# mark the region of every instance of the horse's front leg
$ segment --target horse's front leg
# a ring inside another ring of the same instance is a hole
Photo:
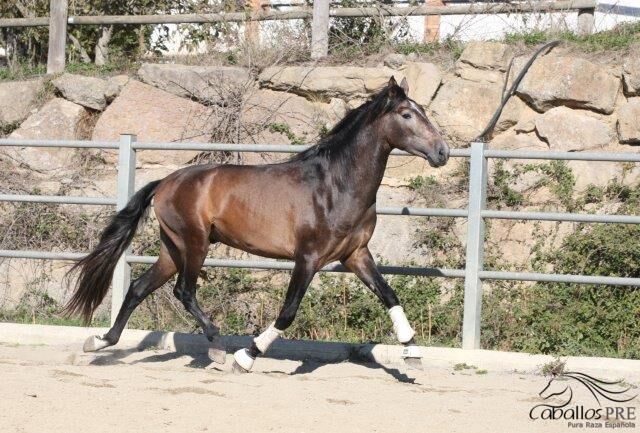
[[[234,353],[234,371],[239,372],[245,372],[250,371],[257,356],[265,353],[272,343],[281,336],[282,332],[292,324],[299,307],[302,299],[318,268],[318,261],[307,257],[303,257],[296,260],[288,288],[283,306],[276,320],[263,332],[258,336],[253,339],[252,343],[248,348],[240,349]]]
[[[409,365],[413,367],[421,367],[421,362],[422,354],[414,340],[415,331],[411,327],[395,292],[388,284],[380,273],[370,252],[367,247],[356,249],[347,259],[342,261],[343,265],[355,274],[369,289],[373,291],[385,306],[392,321],[394,330],[398,341],[404,345],[402,356]]]

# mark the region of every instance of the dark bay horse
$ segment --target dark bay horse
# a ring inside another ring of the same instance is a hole
[[[96,248],[72,268],[79,273],[75,292],[66,307],[67,313],[80,313],[88,322],[108,291],[116,262],[131,242],[137,228],[153,198],[155,214],[160,224],[161,248],[157,262],[131,284],[113,327],[102,337],[91,337],[85,342],[84,351],[94,351],[116,344],[133,310],[151,293],[178,273],[174,294],[195,318],[212,344],[211,359],[223,363],[225,352],[217,345],[219,330],[200,309],[196,299],[196,282],[210,244],[218,242],[261,256],[293,260],[295,264],[282,309],[277,318],[250,346],[234,353],[235,365],[250,370],[256,357],[267,349],[293,321],[301,301],[315,273],[329,262],[339,260],[377,295],[389,312],[399,342],[405,345],[405,358],[421,358],[413,339],[414,333],[394,292],[379,272],[367,246],[376,225],[376,197],[391,150],[395,148],[425,158],[433,168],[447,164],[450,149],[427,117],[422,107],[409,98],[406,79],[399,86],[392,76],[387,85],[367,102],[347,114],[319,143],[283,162],[258,166],[216,165],[191,166],[177,171],[163,179],[149,183],[135,194],[124,208],[113,217],[104,231]]]

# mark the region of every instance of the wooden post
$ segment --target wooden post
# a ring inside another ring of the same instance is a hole
[[[260,21],[247,21],[245,24],[244,34],[245,36],[245,41],[257,46],[260,44]],[[258,12],[262,11],[262,0],[250,0],[251,12]]]
[[[313,5],[312,32],[311,57],[313,59],[318,59],[327,56],[328,52],[329,26],[329,10],[330,0],[314,0]]]
[[[590,8],[586,9],[579,9],[578,14],[578,35],[588,35],[593,33],[595,29],[595,22],[594,18],[595,14],[595,8]]]
[[[67,32],[68,0],[50,0],[49,38],[48,49],[47,74],[63,73],[65,66],[65,51]]]
[[[440,15],[427,15],[424,19],[424,33],[423,42],[427,43],[439,41],[440,26],[440,22],[441,18]],[[427,6],[444,6],[443,0],[428,0],[426,3]]]

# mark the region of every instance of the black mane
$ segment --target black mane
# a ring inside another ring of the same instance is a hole
[[[293,156],[289,161],[300,161],[309,159],[315,156],[321,156],[330,159],[338,158],[345,155],[351,147],[350,144],[355,140],[360,130],[373,122],[383,115],[395,109],[397,105],[407,98],[402,88],[398,86],[384,86],[386,87],[374,95],[366,102],[356,108],[351,110],[315,145]]]

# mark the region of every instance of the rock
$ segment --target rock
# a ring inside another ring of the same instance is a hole
[[[298,95],[264,89],[260,89],[251,94],[245,103],[240,122],[248,126],[247,132],[249,136],[242,141],[269,144],[295,144],[310,143],[314,141],[323,127],[330,127],[337,117],[328,115],[332,109],[330,104],[318,103],[313,103]],[[335,109],[340,103],[335,101],[333,105]]]
[[[52,83],[55,86],[65,99],[88,108],[101,111],[106,107],[107,103],[105,96],[107,89],[107,82],[98,78],[66,73],[61,76],[53,80]]]
[[[631,165],[617,162],[577,161],[568,161],[567,165],[571,168],[576,181],[575,190],[579,192],[583,191],[590,185],[605,187],[614,179],[618,179],[619,183],[630,186],[637,185],[640,180],[640,165],[636,164]],[[628,146],[616,144],[598,150],[603,152],[620,153],[629,152]]]
[[[636,98],[630,98],[627,103],[623,104],[618,111],[618,120],[617,127],[619,139],[621,143],[636,144],[640,144],[640,97]]]
[[[17,81],[0,83],[0,123],[11,123],[20,122],[28,117],[31,111],[36,106],[39,92],[43,89],[43,82],[40,80],[31,80],[29,81]]]
[[[11,134],[10,138],[21,139],[75,140],[83,138],[83,125],[87,120],[89,113],[86,109],[79,105],[61,98],[55,98],[47,103],[37,112],[26,119],[18,129]],[[61,168],[73,168],[73,158],[76,153],[75,149],[33,148],[34,147],[18,148],[7,148],[6,153],[13,161],[37,171],[44,171],[57,170]]]
[[[606,69],[605,67],[580,58],[547,55],[536,60],[520,84],[517,93],[537,111],[544,112],[554,107],[563,105],[573,108],[582,108],[608,114],[613,112],[617,95],[620,88],[620,79]],[[514,68],[514,74],[519,73],[519,68]]]
[[[520,134],[510,131],[498,135],[490,141],[490,148],[495,149],[531,151],[549,151],[549,145],[541,140],[534,134]]]
[[[514,94],[509,100],[505,106],[498,121],[495,128],[495,132],[502,132],[519,123],[533,118],[538,114]],[[529,132],[533,131],[535,126],[531,123],[530,130],[524,131],[523,129],[517,132]]]
[[[103,113],[94,128],[93,140],[114,141],[119,140],[119,135],[125,133],[136,134],[139,141],[185,142],[207,142],[211,132],[211,128],[215,127],[215,121],[212,121],[212,112],[207,107],[137,81],[131,80],[122,90],[120,94]],[[138,151],[138,162],[142,164],[154,164],[181,165],[190,161],[200,152],[174,150],[176,151]],[[115,156],[109,152],[108,160],[115,161]]]
[[[430,104],[442,81],[442,76],[438,67],[432,63],[412,62],[408,62],[405,70],[403,71],[408,81],[409,87],[409,96],[422,106],[426,107]]]
[[[400,69],[404,64],[406,60],[406,56],[402,54],[396,53],[392,53],[387,55],[384,59],[384,65],[390,68],[395,69]]]
[[[289,67],[274,67],[266,68],[259,76],[259,81],[262,87],[301,94],[307,96],[337,97],[347,100],[366,97],[379,90],[386,85],[390,77],[394,75],[398,83],[404,77],[404,73],[385,67],[378,67],[374,68],[349,66],[341,67],[317,66],[293,66]]]
[[[125,85],[129,82],[130,78],[128,75],[119,75],[111,77],[107,80],[107,87],[105,91],[105,97],[108,103],[110,102],[118,96]]]
[[[625,62],[623,68],[624,91],[627,96],[640,96],[640,44],[636,44],[630,51],[630,53]]]
[[[455,79],[445,82],[429,107],[442,131],[456,144],[466,143],[479,135],[485,127],[501,101],[501,86]]]
[[[609,145],[612,140],[612,135],[608,126],[598,119],[580,112],[576,110],[572,110],[566,107],[557,107],[536,118],[535,123],[538,135],[548,142],[551,150],[556,151],[581,151],[591,149],[599,149]]]
[[[238,90],[252,82],[248,69],[238,67],[208,66],[192,66],[173,64],[148,64],[142,65],[137,74],[143,82],[179,96],[197,100],[202,102],[220,104],[231,98],[235,97]]]
[[[479,82],[491,82],[489,83],[503,82],[505,73],[514,54],[512,48],[508,45],[496,42],[470,42],[465,48],[460,57],[456,65],[456,74],[462,78],[467,80]]]

